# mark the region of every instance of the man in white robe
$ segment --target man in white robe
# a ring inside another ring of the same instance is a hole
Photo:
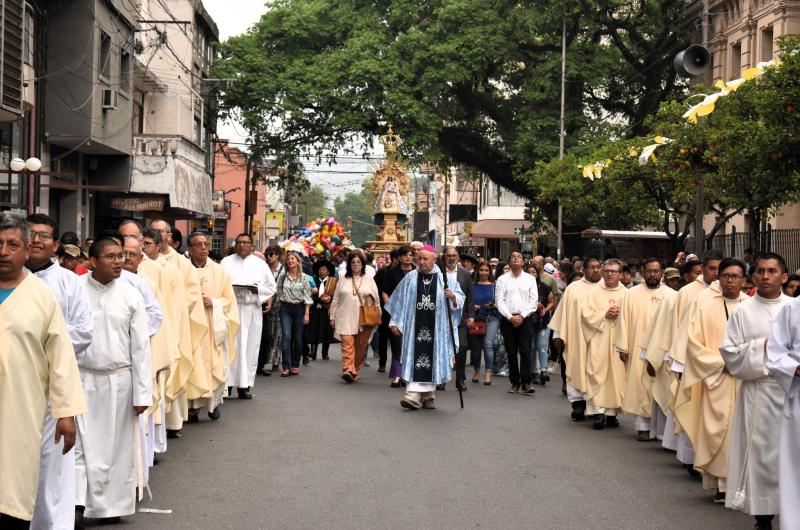
[[[0,212],[0,335],[3,339],[0,343],[0,477],[0,528],[27,528],[33,516],[36,499],[43,428],[49,402],[52,416],[57,418],[54,434],[49,440],[49,444],[59,444],[63,438],[62,454],[70,451],[75,441],[74,416],[86,411],[75,354],[67,326],[55,295],[43,281],[23,268],[28,257],[29,229],[23,217],[13,212]]]
[[[800,297],[789,301],[778,314],[773,323],[767,344],[768,370],[771,376],[775,378],[785,393],[780,435],[779,460],[780,519],[781,530],[793,530],[800,527],[800,454],[800,379]]]
[[[82,523],[83,516],[94,518],[114,518],[135,513],[135,485],[143,485],[143,469],[141,455],[136,455],[138,428],[137,417],[152,404],[152,373],[149,345],[149,327],[144,302],[140,293],[128,284],[119,281],[124,257],[121,247],[113,239],[97,239],[89,249],[93,272],[82,277],[94,310],[94,340],[79,362],[89,412],[78,419],[78,437],[76,445],[76,524]]]
[[[250,389],[254,384],[257,367],[263,320],[261,306],[276,293],[275,280],[266,262],[252,254],[253,248],[251,236],[244,233],[237,236],[235,242],[235,253],[223,259],[220,264],[230,277],[233,285],[240,316],[240,327],[236,337],[236,348],[238,355],[231,366],[227,382],[230,391],[236,386],[239,399],[253,399]]]
[[[757,530],[770,530],[773,516],[779,512],[778,465],[779,438],[775,435],[780,429],[785,393],[776,380],[768,375],[766,345],[773,320],[790,298],[782,293],[782,286],[788,279],[785,261],[778,254],[764,253],[757,258],[752,278],[757,289],[757,295],[743,302],[733,310],[727,325],[725,338],[719,348],[728,371],[741,381],[731,428],[728,465],[726,506],[755,516]]]
[[[85,289],[76,274],[60,266],[54,259],[59,246],[57,221],[44,214],[32,214],[27,219],[31,239],[26,267],[49,286],[58,301],[66,321],[75,354],[79,358],[92,341],[93,322],[92,308]],[[75,486],[75,455],[73,450],[63,454],[63,443],[53,444],[56,422],[48,407],[42,440],[37,497],[31,529],[71,529],[74,524]]]

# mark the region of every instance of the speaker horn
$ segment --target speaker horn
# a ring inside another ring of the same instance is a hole
[[[675,70],[679,76],[686,77],[694,77],[702,74],[708,70],[711,66],[711,56],[708,50],[703,46],[694,44],[690,46],[676,55],[673,62]]]

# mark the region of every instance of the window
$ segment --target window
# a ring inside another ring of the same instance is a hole
[[[738,78],[741,73],[741,43],[732,44],[730,52],[731,54],[730,63],[730,78]]]
[[[122,51],[120,58],[120,90],[129,93],[131,88],[131,54],[127,51]]]
[[[766,62],[773,59],[773,29],[771,25],[770,27],[764,28],[761,33],[761,50],[760,57],[762,62]]]
[[[110,79],[111,43],[111,37],[106,33],[101,31],[99,57],[99,75],[107,80]]]
[[[24,46],[23,57],[24,63],[33,67],[34,61],[35,39],[34,16],[33,8],[28,4],[25,5],[24,33],[23,46]]]

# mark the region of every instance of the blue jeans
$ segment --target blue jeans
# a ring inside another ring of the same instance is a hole
[[[546,327],[536,331],[534,336],[533,347],[535,354],[531,356],[531,373],[534,374],[538,372],[547,371],[548,367],[548,352],[550,329]],[[538,370],[536,370],[537,364],[538,359]]]
[[[300,364],[301,353],[303,350],[303,334],[304,326],[305,304],[295,304],[281,303],[280,310],[280,316],[282,335],[282,366],[285,371],[291,368],[299,368]]]
[[[486,370],[491,371],[494,363],[494,343],[499,324],[499,318],[492,316],[488,316],[486,322],[486,334],[482,336],[478,335],[470,335],[471,364],[476,371],[480,371],[481,361],[481,352],[483,352],[484,364]]]

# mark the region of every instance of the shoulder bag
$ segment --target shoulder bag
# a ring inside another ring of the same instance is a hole
[[[358,289],[356,286],[355,281],[352,281],[353,292],[359,300],[359,326],[366,327],[374,327],[381,324],[381,308],[376,302],[374,297],[370,294],[366,296],[364,300],[362,300]]]

